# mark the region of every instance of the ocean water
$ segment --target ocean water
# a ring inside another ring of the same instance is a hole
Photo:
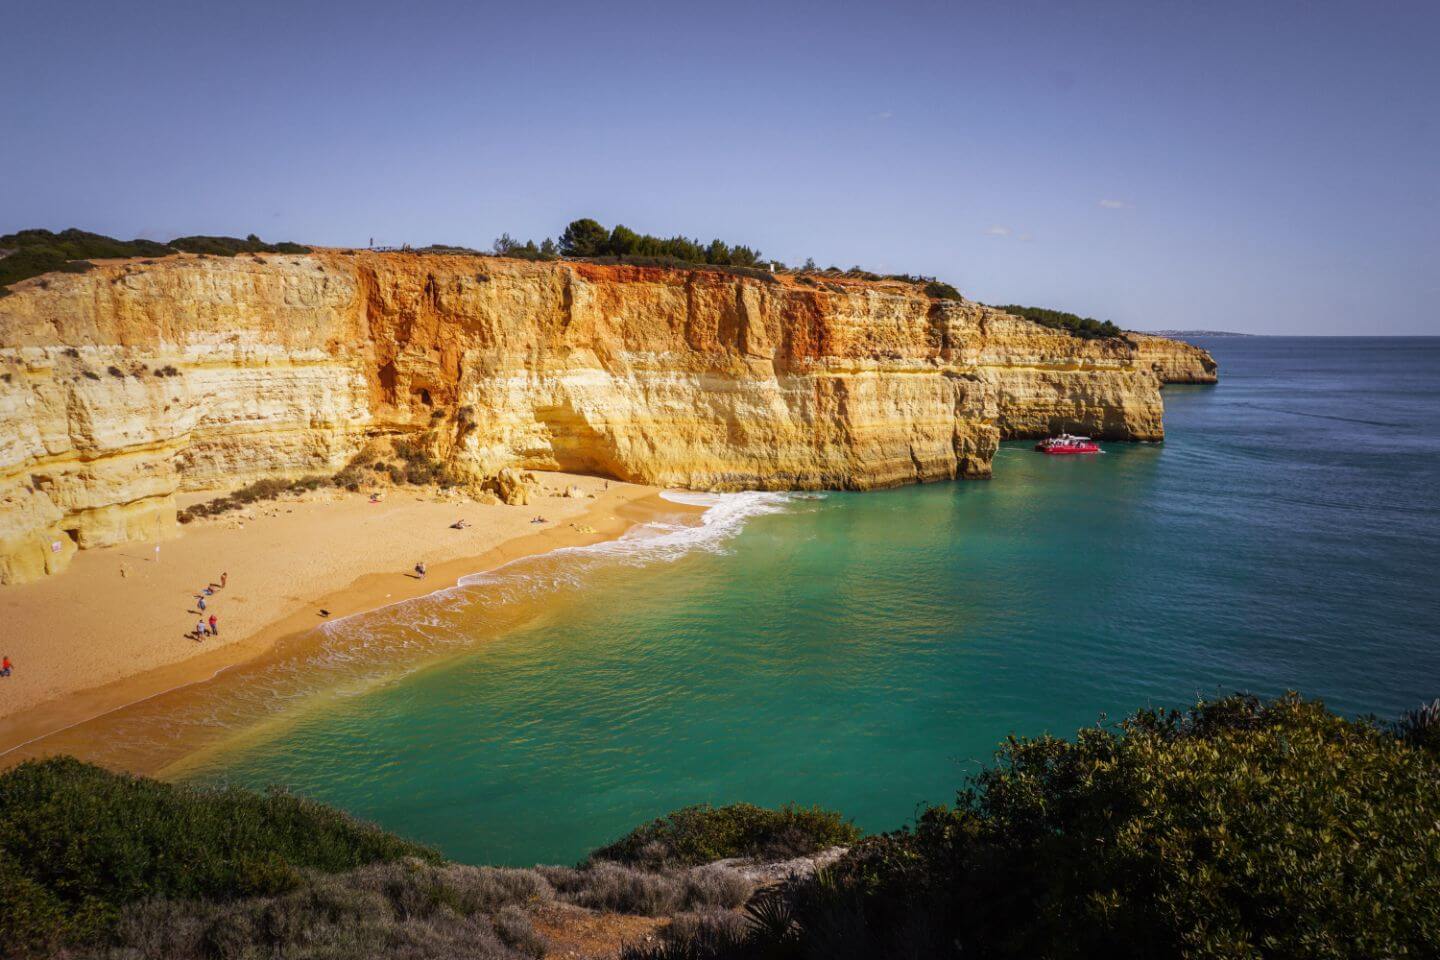
[[[1182,706],[1205,694],[1299,690],[1347,713],[1392,716],[1440,690],[1440,339],[1223,338],[1203,342],[1221,363],[1221,386],[1166,388],[1167,442],[1153,445],[1108,444],[1102,457],[1049,458],[1020,443],[1003,445],[991,480],[814,499],[762,493],[710,498],[704,525],[662,524],[612,546],[520,563],[435,596],[330,625],[329,656],[366,666],[325,690],[270,691],[284,708],[170,771],[177,778],[285,786],[350,810],[472,863],[569,862],[647,819],[692,802],[820,803],[841,809],[869,830],[898,827],[924,803],[947,801],[1007,734],[1065,733],[1144,705]]]

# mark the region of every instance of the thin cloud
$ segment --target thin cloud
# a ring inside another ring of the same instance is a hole
[[[1011,228],[1000,225],[993,225],[984,232],[989,236],[1002,237],[1008,237],[1011,233]]]
[[[894,114],[892,111],[883,111],[872,115],[872,119],[883,121],[887,121],[893,118]]]
[[[1102,199],[1098,202],[1098,206],[1102,208],[1115,210],[1128,208],[1130,204],[1122,200],[1114,199]]]

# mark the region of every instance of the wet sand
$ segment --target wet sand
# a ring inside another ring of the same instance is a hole
[[[72,752],[139,772],[152,771],[175,758],[133,755],[104,743],[107,717],[144,711],[162,723],[168,701],[181,701],[220,675],[264,667],[265,660],[327,620],[381,607],[452,585],[459,577],[492,569],[519,558],[611,539],[653,516],[687,509],[660,499],[653,488],[564,474],[541,474],[543,485],[556,493],[577,485],[587,497],[540,496],[527,506],[484,505],[413,488],[392,490],[381,504],[371,504],[364,493],[317,493],[300,500],[280,500],[184,527],[179,539],[162,542],[158,562],[150,544],[133,544],[82,552],[67,573],[44,581],[0,590],[0,617],[7,625],[2,651],[15,662],[15,675],[0,680],[0,768],[50,752]],[[229,573],[228,585],[207,598],[206,612],[217,614],[221,636],[198,642],[186,636],[200,617],[195,596],[207,583],[219,583],[221,571]],[[418,559],[427,562],[427,577],[418,580],[411,569]],[[461,516],[471,524],[463,531],[449,528]],[[531,524],[537,514],[551,522]]]

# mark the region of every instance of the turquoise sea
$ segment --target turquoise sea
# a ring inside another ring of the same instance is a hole
[[[324,693],[275,680],[267,722],[182,767],[179,777],[255,785],[280,784],[350,810],[472,863],[570,862],[648,818],[692,802],[825,803],[874,831],[901,825],[924,803],[946,801],[1007,734],[1066,733],[1146,704],[1181,706],[1204,694],[1301,690],[1347,713],[1392,715],[1440,692],[1440,339],[1219,338],[1202,341],[1222,366],[1219,387],[1167,387],[1167,442],[1154,445],[1107,444],[1103,457],[1048,459],[1021,443],[1003,445],[990,482],[950,483],[812,500],[764,493],[710,498],[704,525],[660,524],[619,544],[521,562],[434,596],[332,624],[325,650],[339,678]],[[525,616],[496,616],[519,603]]]

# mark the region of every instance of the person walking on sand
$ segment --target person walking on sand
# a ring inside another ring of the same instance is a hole
[[[211,614],[208,620],[209,632],[210,636],[218,636],[218,627],[216,615]]]
[[[7,655],[0,659],[0,677],[9,677],[12,672],[12,664]]]
[[[416,564],[414,568],[418,579],[424,580],[426,574],[426,564],[422,561]]]
[[[197,622],[195,629],[195,634],[197,641],[202,640],[207,634],[207,626],[205,620],[202,619]]]
[[[226,586],[228,581],[228,572],[222,572],[220,580],[220,585],[223,590]]]
[[[205,611],[206,607],[206,603],[203,595],[198,597],[197,604],[198,602],[198,607],[201,612]]]

